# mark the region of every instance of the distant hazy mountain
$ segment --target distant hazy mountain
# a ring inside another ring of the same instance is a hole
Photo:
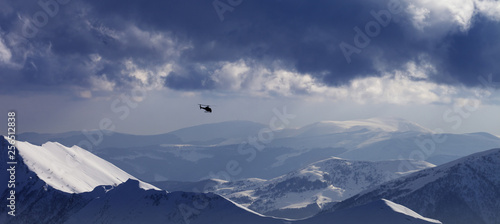
[[[412,122],[400,119],[385,119],[375,118],[374,119],[347,121],[322,121],[292,131],[286,130],[281,138],[276,138],[268,147],[286,147],[304,151],[317,148],[329,148],[344,149],[344,151],[336,156],[346,159],[368,161],[378,161],[396,159],[404,159],[425,160],[431,163],[439,165],[470,154],[494,148],[500,147],[500,139],[493,135],[486,133],[452,134],[446,133],[434,133]]]
[[[310,136],[315,136],[349,132],[367,131],[388,132],[415,132],[430,133],[430,130],[419,125],[413,122],[407,120],[396,118],[372,118],[370,119],[366,119],[343,121],[322,121],[311,124],[298,129],[293,135],[289,136],[290,137],[303,136],[301,137]]]
[[[176,136],[171,134],[149,135],[135,135],[106,131],[95,130],[91,131],[70,132],[55,134],[41,134],[32,132],[22,133],[17,136],[19,140],[27,141],[33,144],[40,145],[50,141],[51,142],[57,142],[69,147],[76,145],[91,151],[99,150],[105,148],[114,148],[137,147],[153,145],[170,144],[181,144],[184,142]]]
[[[95,130],[91,131],[70,132],[55,134],[40,134],[31,132],[19,134],[18,139],[40,145],[48,141],[58,142],[64,145],[69,146],[78,145],[84,147],[89,143],[92,147],[92,151],[105,148],[115,148],[138,147],[157,145],[172,145],[181,144],[200,145],[233,144],[238,143],[244,140],[249,136],[255,134],[266,125],[248,121],[229,121],[217,123],[200,125],[181,129],[168,133],[156,135],[135,135],[106,131]]]
[[[217,145],[239,144],[241,142],[252,136],[257,136],[260,130],[268,127],[266,125],[254,122],[246,121],[228,121],[219,123],[205,124],[184,128],[164,134],[156,135],[132,135],[100,130],[86,131],[87,130],[53,134],[41,134],[30,132],[19,134],[18,138],[36,144],[42,144],[48,141],[58,142],[67,146],[77,145],[84,141],[88,141],[93,144],[93,149],[130,147],[135,146],[145,146],[165,144]],[[295,129],[283,129],[276,132],[276,139],[285,138],[299,138],[319,136],[325,136],[333,134],[360,132],[410,132],[431,133],[428,129],[422,127],[415,123],[406,120],[395,118],[373,118],[371,119],[344,121],[324,121],[318,122]]]
[[[271,179],[303,167],[311,163],[333,156],[352,160],[369,161],[381,161],[399,159],[425,160],[437,165],[477,152],[482,151],[500,146],[500,139],[487,133],[458,134],[444,134],[440,135],[428,132],[405,131],[401,132],[387,132],[382,130],[399,130],[386,127],[375,128],[369,129],[358,129],[351,132],[332,133],[326,130],[322,130],[329,134],[321,135],[319,131],[309,132],[298,132],[299,130],[287,130],[294,133],[277,132],[275,137],[269,144],[256,143],[265,147],[261,150],[250,144],[220,145],[205,146],[201,145],[169,145],[122,148],[106,148],[95,153],[113,163],[133,175],[149,181],[173,180],[182,181],[197,181],[201,179],[223,177],[209,176],[209,172],[216,173],[226,170],[226,166],[229,161],[236,161],[242,169],[238,175],[231,176],[231,180],[254,178]],[[258,140],[258,131],[249,136]],[[416,127],[411,129],[406,128],[401,130],[420,130]],[[174,173],[168,171],[173,169],[178,171]],[[433,139],[440,139],[439,143]]]
[[[178,137],[185,143],[195,144],[199,145],[204,144],[237,144],[245,140],[249,136],[254,135],[267,126],[262,124],[248,121],[228,121],[226,122],[215,123],[200,125],[181,129],[168,133]]]
[[[438,219],[445,223],[462,224],[470,223],[481,224],[500,224],[500,149],[493,149],[465,157],[437,167],[424,170],[381,185],[376,188],[352,197],[334,206],[338,210],[360,205],[383,198],[402,204],[422,215]]]
[[[354,148],[340,155],[338,157],[360,160],[368,160],[375,161],[380,160],[395,159],[395,157],[407,159],[424,159],[429,162],[438,165],[446,163],[464,156],[490,149],[500,147],[500,139],[488,133],[449,134],[412,133],[412,132],[401,133],[395,132],[386,137],[373,142],[367,141],[362,146]],[[436,141],[433,139],[440,139],[442,140]]]
[[[128,135],[116,133],[101,133],[103,141],[92,152],[121,168],[132,175],[147,181],[173,180],[178,181],[198,181],[202,179],[215,178],[224,179],[216,174],[224,173],[229,162],[236,162],[241,169],[237,174],[230,176],[231,180],[250,178],[271,179],[301,168],[311,163],[333,156],[351,160],[368,161],[381,161],[398,159],[423,160],[439,165],[470,154],[493,148],[500,147],[500,138],[486,133],[454,134],[442,134],[434,133],[412,122],[395,118],[374,118],[370,119],[347,121],[324,121],[294,129],[283,129],[273,133],[273,138],[268,141],[259,140],[259,134],[268,126],[252,122],[235,121],[201,125],[182,129],[161,135],[146,136]],[[66,133],[60,137],[56,135],[37,135],[32,133],[18,136],[20,138],[41,140],[48,139],[60,141],[63,145],[71,146],[82,141],[89,141],[88,136],[95,139],[100,137],[99,132],[85,133]]]

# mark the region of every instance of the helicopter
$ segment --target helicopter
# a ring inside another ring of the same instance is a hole
[[[212,110],[209,105],[198,104],[200,108],[200,109],[204,109],[205,111],[205,113],[212,113]]]

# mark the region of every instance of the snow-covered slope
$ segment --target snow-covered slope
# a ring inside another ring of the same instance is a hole
[[[408,208],[385,199],[380,199],[364,205],[331,213],[322,214],[315,217],[297,222],[297,224],[320,223],[327,223],[330,221],[335,220],[334,224],[368,224],[366,223],[375,224],[420,224],[441,223],[440,221],[424,217]]]
[[[231,182],[214,180],[211,182],[203,181],[191,184],[165,183],[161,185],[167,189],[171,187],[180,190],[204,189],[224,196],[251,209],[264,214],[289,218],[304,218],[315,214],[327,205],[333,202],[338,202],[362,191],[376,186],[382,183],[408,174],[423,169],[435,166],[423,161],[410,161],[400,160],[375,162],[357,161],[351,161],[333,157],[313,163],[303,168],[270,180],[265,180],[253,178]],[[415,169],[410,171],[406,169],[408,164]],[[293,211],[286,214],[285,210]]]
[[[256,198],[248,208],[264,213],[275,210],[290,208],[302,208],[311,204],[317,204],[320,209],[328,203],[341,201],[362,191],[376,186],[382,183],[402,176],[406,174],[398,170],[402,164],[410,163],[415,168],[412,172],[422,169],[433,167],[433,165],[425,162],[411,161],[384,161],[378,162],[356,161],[351,161],[338,158],[331,158],[311,164],[304,168],[270,180],[264,185],[254,190],[251,196]],[[232,194],[227,196],[235,201],[238,194]]]
[[[334,206],[333,209],[342,209],[360,205],[383,198],[402,204],[424,216],[438,219],[445,223],[463,224],[468,223],[500,224],[500,149],[493,149],[465,157],[437,167],[424,170],[384,184],[374,189],[356,195]]]
[[[33,145],[27,142],[17,141],[16,145],[20,156],[31,171],[37,174],[38,177],[46,183],[56,189],[64,192],[73,193],[89,192],[99,185],[117,185],[131,179],[137,179],[114,165],[77,146],[69,148],[58,143],[50,142],[46,143],[41,146]],[[159,189],[147,183],[140,181],[141,188],[147,189]]]

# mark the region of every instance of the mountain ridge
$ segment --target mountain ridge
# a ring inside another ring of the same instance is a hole
[[[408,174],[423,169],[434,167],[434,165],[421,161],[406,161],[400,160],[373,162],[365,161],[354,161],[331,157],[310,164],[304,167],[275,178],[267,180],[252,178],[230,182],[226,181],[213,179],[187,183],[171,182],[152,182],[157,186],[167,189],[171,188],[176,190],[191,191],[195,189],[204,189],[204,192],[213,192],[224,196],[251,209],[266,215],[289,218],[304,218],[315,214],[329,204],[338,202],[362,191],[382,183]],[[400,169],[402,165],[410,164],[415,169],[410,171]],[[294,208],[295,212],[285,215],[283,211]],[[280,212],[283,216],[278,215]]]
[[[374,189],[365,191],[333,206],[332,211],[357,206],[381,198],[385,198],[405,206],[427,217],[435,218],[447,223],[484,223],[491,224],[500,222],[500,202],[496,199],[500,198],[500,175],[498,171],[500,167],[500,148],[496,148],[470,155],[436,167],[428,169],[385,183]]]
[[[74,131],[47,134],[34,132],[26,132],[18,134],[20,140],[29,141],[35,144],[42,144],[48,141],[58,142],[66,146],[70,147],[74,145],[78,145],[81,141],[88,140],[92,143],[99,142],[99,144],[95,144],[92,148],[97,148],[110,147],[106,140],[116,138],[128,142],[124,146],[132,146],[138,144],[130,139],[144,138],[143,142],[151,142],[148,144],[184,144],[182,143],[234,144],[235,141],[225,142],[217,140],[228,138],[233,138],[242,141],[247,137],[256,134],[262,129],[267,127],[267,125],[252,121],[238,120],[232,120],[191,126],[160,134],[146,135],[137,135],[111,131],[107,130]],[[320,129],[324,128],[338,130],[336,131],[326,130],[326,133],[321,133],[321,135],[341,132],[346,132],[350,127],[351,131],[366,128],[373,130],[378,129],[391,132],[396,131],[414,131],[419,130],[423,132],[430,132],[429,130],[413,122],[399,118],[371,118],[367,119],[340,121],[325,120],[313,123],[297,128],[288,128],[277,132],[277,137],[291,137],[309,131],[316,132],[311,130],[315,128]],[[225,134],[210,132],[213,130],[222,130]],[[328,124],[323,127],[317,127],[322,124]],[[99,141],[102,136],[103,140]],[[403,128],[398,127],[403,125]],[[163,141],[158,140],[163,138]]]
[[[93,190],[96,186],[103,185],[115,185],[123,182],[129,179],[138,179],[132,176],[108,162],[77,146],[69,148],[58,143],[48,142],[40,146],[36,146],[22,141],[16,141],[18,156],[22,157],[24,162],[30,170],[36,173],[39,178],[56,189],[69,193],[79,193]],[[142,187],[146,189],[160,189],[148,184],[140,181]],[[107,175],[100,175],[103,173]]]
[[[16,156],[15,175],[16,184],[15,188],[15,208],[12,216],[7,213],[8,206],[0,206],[0,223],[45,223],[49,224],[62,223],[84,224],[89,223],[163,223],[182,224],[187,222],[201,224],[210,219],[215,223],[233,223],[239,218],[245,219],[242,223],[260,223],[275,224],[282,223],[281,220],[268,217],[249,211],[218,195],[212,194],[181,192],[168,192],[136,179],[129,178],[110,185],[97,185],[90,191],[60,189],[58,185],[50,182],[51,179],[60,179],[62,175],[67,177],[71,172],[65,174],[54,172],[47,176],[42,175],[45,169],[39,169],[38,165],[44,163],[47,156],[29,155],[37,150],[56,157],[59,151],[48,148],[53,150],[46,150],[41,146],[34,146],[24,142],[15,142],[20,153]],[[87,156],[75,153],[75,157],[84,157],[76,160],[81,161],[93,159],[95,163],[100,163],[100,158]],[[0,138],[0,149],[5,150],[10,145],[5,138]],[[8,188],[0,192],[1,198],[8,198],[12,194]],[[0,172],[0,180],[6,183],[9,178],[8,172]],[[1,156],[0,161],[0,168],[7,169],[7,158]],[[92,166],[92,163],[83,163],[78,169],[86,170],[86,166]],[[55,162],[51,169],[61,168],[61,163]],[[53,146],[65,147],[56,143],[46,143]],[[67,155],[71,155],[67,152],[74,147],[64,151]],[[99,177],[95,173],[89,177]],[[111,172],[108,170],[99,170],[103,172]],[[225,221],[219,222],[222,216]],[[33,162],[35,165],[28,165]],[[127,174],[126,177],[133,177]],[[29,157],[28,161],[25,157]]]

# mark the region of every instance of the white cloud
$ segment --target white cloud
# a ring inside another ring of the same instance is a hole
[[[500,20],[500,1],[492,0],[407,0],[407,5],[406,12],[409,14],[413,24],[417,29],[425,31],[421,34],[437,36],[442,36],[448,34],[449,32],[466,31],[472,26],[474,15],[479,14],[496,21]]]
[[[421,30],[425,29],[423,28],[429,25],[429,24],[427,20],[429,18],[430,14],[430,10],[426,8],[422,7],[419,7],[414,4],[410,4],[407,9],[407,10],[410,14],[413,24],[417,29]]]
[[[192,48],[192,44],[187,41],[177,39],[169,32],[142,29],[134,24],[130,24],[124,29],[120,30],[116,30],[106,27],[102,24],[94,25],[88,22],[89,29],[97,30],[101,35],[115,40],[119,42],[124,46],[129,46],[137,48],[153,50],[152,53],[158,56],[162,63],[151,63],[149,64],[139,63],[139,59],[131,58],[123,60],[124,69],[121,70],[121,74],[133,78],[132,86],[144,88],[149,90],[156,89],[160,89],[164,87],[164,80],[172,71],[181,70],[177,63],[181,55],[184,51]],[[98,63],[104,63],[105,60],[99,54],[90,55],[91,61]],[[106,63],[110,63],[108,60]]]
[[[105,24],[99,23],[95,24],[90,21],[91,20],[87,20],[84,22],[87,27],[85,27],[89,30],[92,30],[96,32],[101,36],[105,38],[118,39],[120,38],[119,33],[118,31],[104,25]]]
[[[88,20],[85,23],[88,29],[98,33],[101,38],[118,42],[123,46],[133,48],[153,50],[150,52],[159,58],[158,59],[164,61],[161,63],[153,63],[147,64],[138,62],[142,59],[130,58],[121,61],[124,68],[120,72],[124,76],[133,78],[130,84],[131,86],[143,88],[150,90],[163,88],[165,78],[173,71],[180,68],[176,64],[183,51],[192,48],[191,44],[187,41],[175,39],[170,32],[144,29],[139,27],[134,23],[129,24],[122,29],[113,29],[101,23],[94,23]],[[89,61],[87,66],[99,77],[104,74],[98,74],[105,64],[115,63],[96,53],[89,55]],[[97,89],[107,89],[114,88],[114,82],[113,84],[108,80],[101,80],[101,78],[93,78],[91,82],[95,84]],[[126,82],[127,78],[120,80]]]
[[[423,59],[418,63],[408,62],[404,69],[385,73],[380,77],[369,77],[354,79],[349,84],[342,86],[327,86],[309,74],[303,74],[280,67],[269,68],[255,63],[238,60],[240,61],[223,63],[213,74],[212,78],[217,84],[218,90],[236,92],[248,95],[269,97],[270,96],[303,97],[309,100],[350,101],[356,102],[361,104],[370,103],[414,104],[445,103],[450,103],[459,90],[455,87],[442,84],[437,84],[429,80],[429,74],[435,72],[435,68]]]
[[[388,74],[381,77],[372,77],[353,80],[350,86],[344,87],[347,88],[351,99],[360,103],[381,103],[404,104],[416,103],[417,104],[425,104],[441,102],[450,100],[442,95],[446,92],[449,92],[449,88],[454,88],[447,86],[441,86],[437,84],[425,81],[415,81],[400,71],[396,71],[394,75]]]
[[[241,88],[243,83],[247,79],[249,75],[250,68],[243,60],[239,60],[239,61],[232,63],[227,62],[222,64],[221,68],[215,70],[213,74],[212,78],[218,85],[231,90],[237,90]]]
[[[242,60],[234,62],[225,62],[221,64],[219,68],[214,71],[211,77],[219,89],[243,92],[249,94],[257,96],[264,96],[275,95],[288,96],[315,93],[314,92],[324,87],[319,84],[308,74],[301,74],[281,68],[268,68],[259,64]]]
[[[91,60],[91,61],[96,63],[100,61],[101,61],[102,57],[98,54],[90,54],[89,56]]]
[[[414,32],[415,37],[432,38],[442,38],[450,33],[461,32],[465,32],[471,27],[472,19],[475,13],[474,0],[414,0],[408,0],[408,5],[406,9],[413,26],[422,32],[415,34]]]
[[[481,13],[485,15],[489,18],[498,21],[500,21],[500,3],[499,1],[489,0],[477,0],[475,1],[477,10]]]
[[[90,81],[92,86],[92,90],[97,91],[113,91],[116,85],[117,84],[113,82],[108,80],[107,76],[105,74],[101,76],[92,76],[90,77]]]
[[[155,50],[159,52],[165,60],[171,61],[177,59],[181,55],[183,51],[190,49],[193,47],[189,42],[183,40],[175,39],[170,32],[154,31],[145,30],[138,27],[134,24],[130,24],[126,29],[119,31],[115,31],[111,32],[114,39],[120,42],[125,46],[133,46],[142,48]]]
[[[169,62],[160,65],[148,67],[141,67],[136,64],[132,59],[128,59],[123,62],[125,68],[120,72],[124,75],[134,78],[131,84],[132,86],[144,88],[148,90],[158,89],[162,89],[164,86],[164,79],[168,76],[170,72],[174,71],[176,64]]]
[[[138,67],[131,59],[127,59],[129,60],[124,61],[124,63],[126,70],[122,70],[122,74],[125,74],[136,79],[136,80],[140,81],[140,84],[145,85],[147,85],[149,82],[150,71],[149,71],[145,69],[138,68]]]
[[[12,56],[12,54],[10,50],[6,45],[4,40],[0,35],[0,63],[7,64],[9,64]]]
[[[454,99],[454,104],[456,107],[463,108],[470,108],[469,111],[473,111],[477,109],[482,103],[480,99],[476,98],[466,98],[458,97]]]
[[[78,92],[79,97],[89,99],[92,97],[92,92],[88,90],[86,90]]]

